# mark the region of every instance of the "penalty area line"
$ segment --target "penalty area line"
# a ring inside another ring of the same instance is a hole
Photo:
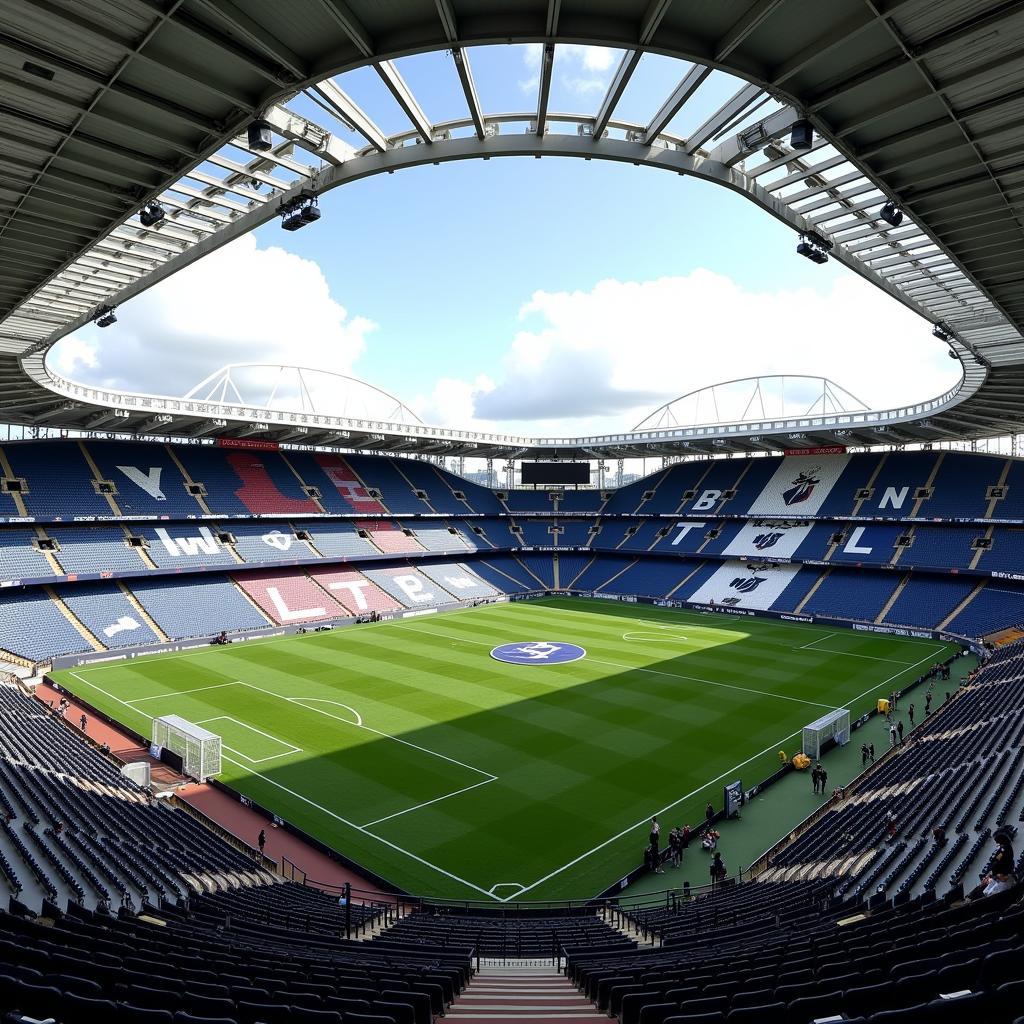
[[[227,756],[221,758],[229,762],[332,818],[391,849],[442,875],[492,899],[498,899],[489,891],[415,854],[347,819],[258,771]],[[147,714],[132,706],[128,702],[81,677],[78,673],[70,672],[71,676],[109,698],[150,721],[154,720],[153,716]]]

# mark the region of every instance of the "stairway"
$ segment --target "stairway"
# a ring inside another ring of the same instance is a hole
[[[563,1024],[569,1020],[589,1024],[608,1024],[607,1016],[599,1013],[591,1002],[579,994],[569,981],[552,966],[536,966],[483,967],[449,1012],[447,1018],[459,1024],[522,1019],[535,1024]]]

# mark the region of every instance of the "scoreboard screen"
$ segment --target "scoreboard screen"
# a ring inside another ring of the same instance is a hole
[[[523,485],[576,484],[589,484],[591,467],[589,462],[522,462],[521,467],[521,479]]]

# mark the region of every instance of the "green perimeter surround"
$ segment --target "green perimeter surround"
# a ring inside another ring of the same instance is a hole
[[[221,780],[412,893],[477,900],[586,898],[603,889],[640,862],[651,814],[660,813],[666,829],[680,820],[699,822],[708,799],[720,808],[724,783],[741,777],[748,786],[769,776],[778,766],[777,750],[796,751],[800,728],[833,707],[849,707],[854,717],[873,707],[876,698],[906,685],[953,647],[936,642],[764,619],[704,614],[598,600],[548,598],[175,654],[157,655],[54,673],[60,684],[145,736],[155,716],[176,713],[222,734],[225,747]],[[587,649],[587,658],[564,665],[508,665],[489,658],[494,645],[533,640],[573,642]],[[792,825],[780,820],[777,836]]]

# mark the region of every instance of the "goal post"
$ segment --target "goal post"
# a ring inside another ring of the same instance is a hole
[[[221,737],[176,715],[157,717],[153,723],[152,741],[156,746],[168,749],[182,758],[184,773],[200,781],[218,775],[221,770]]]
[[[845,745],[850,740],[850,713],[848,709],[837,709],[804,726],[802,733],[802,752],[813,760],[820,758],[822,749],[830,739],[838,745]]]

